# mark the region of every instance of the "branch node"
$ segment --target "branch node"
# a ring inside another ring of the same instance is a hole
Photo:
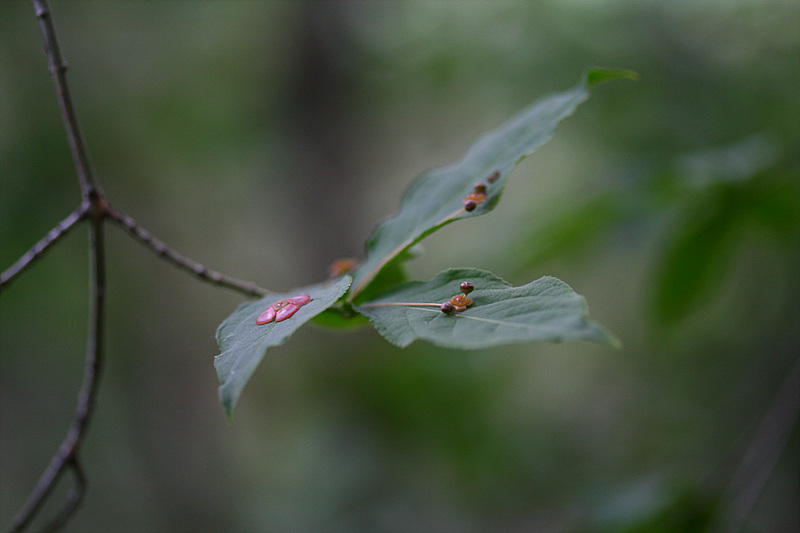
[[[86,207],[86,215],[95,220],[101,220],[109,216],[111,211],[111,208],[108,202],[102,193],[98,190],[93,188],[88,194],[88,198],[85,203]]]

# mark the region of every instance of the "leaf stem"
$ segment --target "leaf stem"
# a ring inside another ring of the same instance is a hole
[[[109,207],[107,217],[122,227],[141,244],[161,258],[177,267],[189,272],[204,281],[240,292],[248,296],[263,296],[272,293],[252,282],[226,276],[199,263],[181,254],[164,243],[142,227],[130,216],[113,208]]]
[[[360,305],[359,307],[370,308],[374,308],[390,306],[424,306],[441,307],[442,304],[436,303],[424,303],[402,302],[388,302],[386,303],[376,303]]]

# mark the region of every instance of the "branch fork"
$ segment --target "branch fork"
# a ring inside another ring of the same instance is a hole
[[[87,481],[79,456],[81,444],[94,411],[104,361],[105,303],[106,270],[105,265],[104,224],[109,219],[127,230],[132,237],[161,258],[207,282],[243,293],[248,296],[262,296],[270,292],[253,283],[232,278],[210,269],[170,248],[136,223],[131,217],[111,206],[92,175],[89,155],[82,138],[66,78],[67,66],[61,53],[47,0],[32,0],[43,38],[50,72],[55,85],[60,109],[81,191],[82,201],[79,207],[60,222],[7,269],[0,273],[0,293],[84,219],[89,222],[89,243],[91,259],[90,284],[91,297],[90,314],[83,382],[78,394],[77,405],[67,434],[31,493],[14,518],[9,532],[21,532],[28,528],[52,492],[61,476],[67,469],[73,473],[74,485],[65,498],[58,513],[44,527],[43,531],[58,531],[64,527],[79,507],[85,494]]]

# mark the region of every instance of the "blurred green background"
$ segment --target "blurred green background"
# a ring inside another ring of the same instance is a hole
[[[216,398],[214,330],[243,297],[199,282],[156,258],[113,226],[108,234],[108,358],[95,417],[83,449],[89,494],[67,531],[444,531],[639,532],[684,531],[796,532],[800,530],[797,383],[785,385],[800,351],[800,95],[800,3],[791,0],[561,1],[516,2],[56,2],[53,9],[76,103],[96,172],[111,202],[179,251],[223,272],[279,291],[320,281],[334,258],[363,254],[363,243],[378,220],[395,212],[401,192],[421,170],[455,162],[475,139],[542,95],[574,86],[585,67],[596,66],[636,69],[642,81],[603,83],[549,143],[517,169],[498,208],[490,215],[447,227],[423,243],[427,253],[410,263],[413,278],[425,279],[450,266],[480,266],[518,285],[546,274],[561,278],[587,298],[593,316],[624,340],[620,352],[582,342],[462,352],[419,343],[397,350],[371,329],[342,333],[309,327],[267,356],[243,395],[233,427],[228,425]],[[88,302],[86,230],[81,226],[0,296],[0,522],[7,527],[69,427],[82,372]],[[5,269],[79,203],[79,192],[31,4],[0,2],[0,268]],[[43,514],[48,517],[70,483],[66,477]]]

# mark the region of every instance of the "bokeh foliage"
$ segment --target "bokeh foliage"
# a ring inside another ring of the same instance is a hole
[[[603,84],[551,142],[516,170],[536,179],[516,179],[493,214],[447,228],[425,242],[426,253],[408,264],[418,280],[457,264],[485,268],[518,285],[547,273],[566,280],[591,303],[592,315],[623,339],[620,353],[584,343],[459,352],[417,343],[400,351],[369,330],[342,334],[311,328],[263,360],[229,428],[217,405],[213,331],[241,297],[194,281],[109,229],[109,357],[99,408],[84,451],[91,492],[71,528],[78,531],[314,530],[577,531],[703,531],[710,520],[726,520],[716,506],[798,352],[799,234],[798,202],[800,5],[760,0],[550,2],[329,3],[56,3],[53,7],[81,120],[98,175],[110,200],[177,249],[221,271],[279,290],[317,282],[335,257],[363,255],[362,244],[376,221],[395,212],[400,193],[418,172],[457,160],[472,140],[542,94],[568,87],[588,65],[625,66],[642,75],[637,84]],[[86,249],[79,230],[0,296],[0,521],[9,523],[68,425],[80,379],[86,321]],[[32,9],[25,1],[0,3],[0,264],[3,269],[77,204],[79,196]],[[796,428],[742,530],[791,531],[798,529],[798,440]]]

